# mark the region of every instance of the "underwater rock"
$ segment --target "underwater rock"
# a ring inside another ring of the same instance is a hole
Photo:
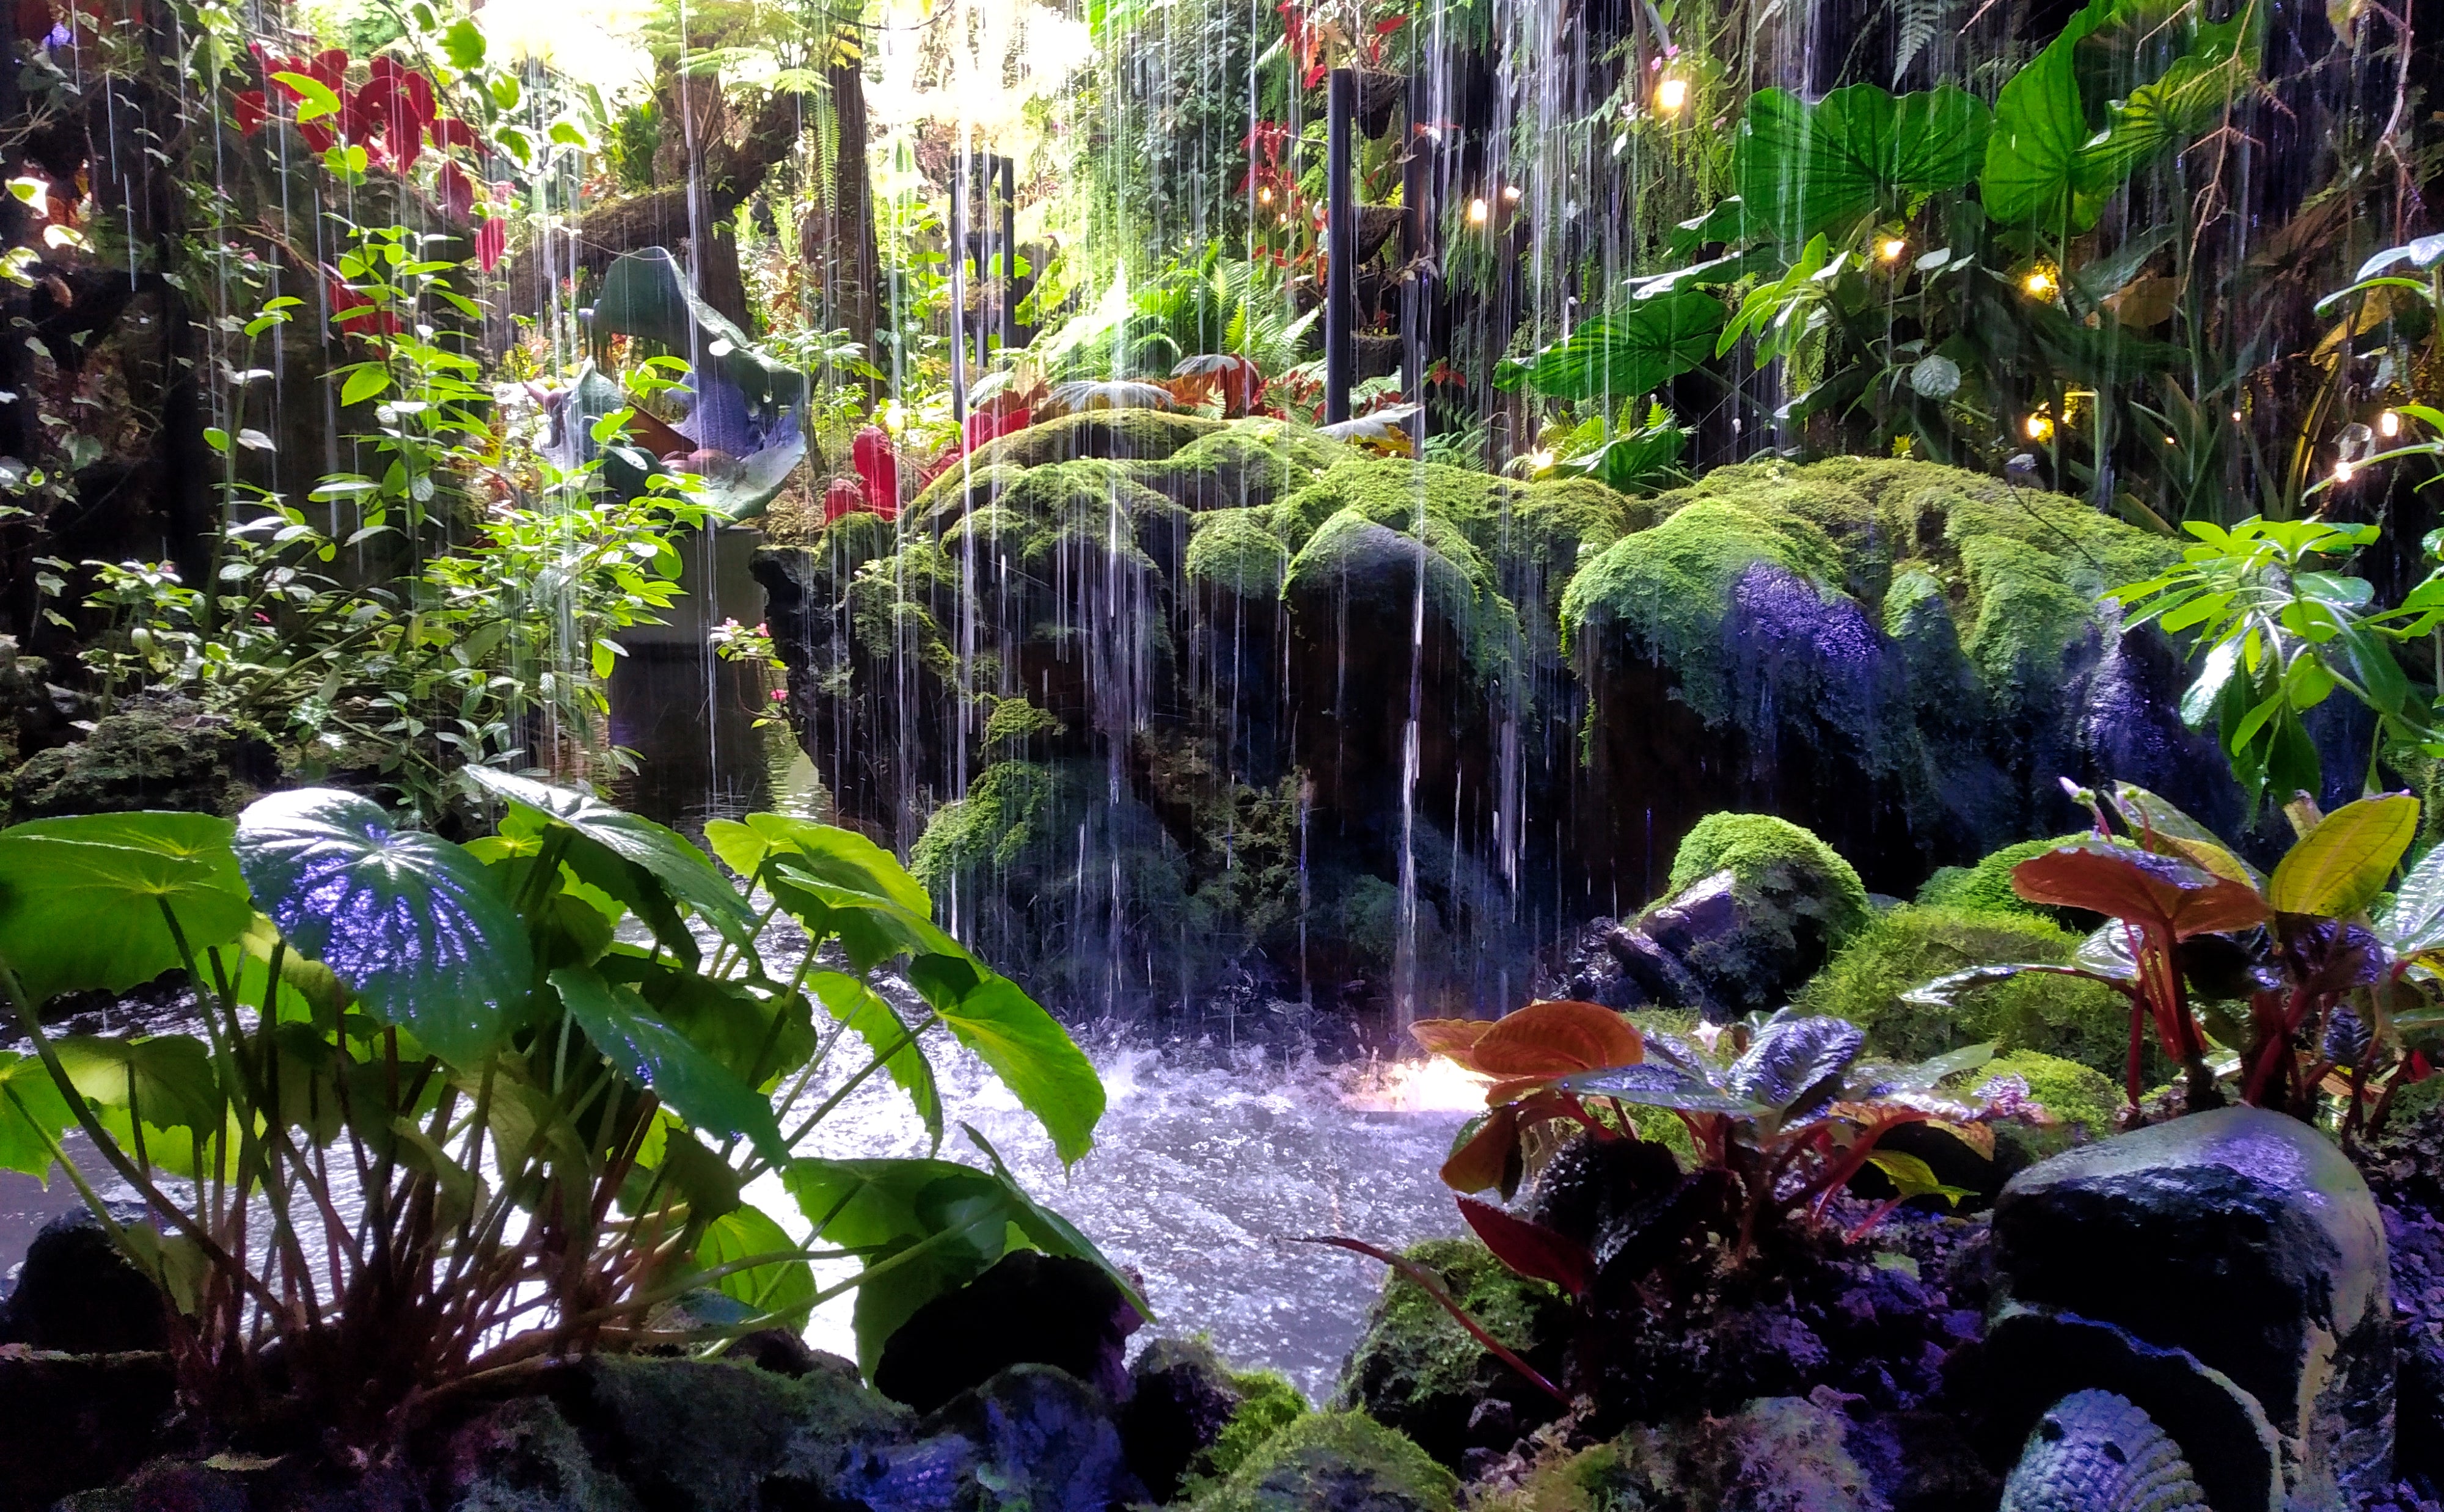
[[[12,785],[10,813],[16,821],[81,814],[170,808],[231,816],[280,781],[279,760],[270,746],[254,732],[182,703],[131,705],[96,722],[83,740],[39,752],[16,769]]]
[[[1506,1449],[1518,1434],[1552,1419],[1559,1407],[1490,1353],[1418,1286],[1395,1271],[1369,1314],[1365,1331],[1344,1365],[1331,1406],[1358,1411],[1400,1431],[1439,1463],[1458,1469],[1472,1448]],[[1438,1276],[1454,1298],[1488,1332],[1549,1374],[1556,1371],[1569,1324],[1570,1305],[1555,1287],[1517,1276],[1473,1240],[1434,1240],[1416,1245],[1405,1254]],[[1478,1416],[1481,1405],[1497,1399],[1510,1408],[1500,1422]]]
[[[1333,1411],[1304,1416],[1272,1435],[1226,1478],[1210,1484],[1188,1504],[1196,1512],[1453,1512],[1458,1479],[1399,1432],[1359,1411]]]
[[[2015,1176],[1996,1206],[1994,1230],[2000,1285],[2011,1302],[2109,1324],[2157,1348],[2181,1350],[2246,1393],[2282,1438],[2284,1493],[2295,1508],[2331,1508],[2390,1485],[2395,1374],[2384,1231],[2378,1207],[2360,1172],[2327,1137],[2306,1125],[2265,1109],[2231,1108],[2185,1117],[2066,1152]],[[2202,1474],[2224,1450],[2206,1453],[2183,1438]],[[2141,1401],[2177,1439],[2181,1429]]]
[[[11,1290],[0,1305],[0,1343],[19,1343],[36,1350],[83,1355],[101,1355],[165,1349],[169,1322],[159,1288],[114,1245],[91,1211],[80,1207],[47,1221],[29,1244]],[[116,1204],[113,1220],[132,1224],[146,1215],[139,1204]]]
[[[1131,1377],[1124,1362],[1126,1338],[1143,1320],[1102,1269],[1083,1260],[1018,1248],[970,1282],[925,1303],[886,1340],[874,1374],[877,1391],[921,1412],[935,1411],[961,1392],[979,1387],[1008,1368],[1028,1363],[1054,1366],[1100,1390],[1111,1403],[1126,1399]]]
[[[1211,1345],[1194,1338],[1158,1338],[1146,1345],[1131,1367],[1127,1401],[1119,1420],[1131,1469],[1158,1502],[1173,1500],[1188,1468],[1218,1442],[1247,1395]]]

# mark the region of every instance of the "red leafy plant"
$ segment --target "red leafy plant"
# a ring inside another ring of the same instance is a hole
[[[1425,1021],[1412,1030],[1425,1047],[1489,1079],[1488,1112],[1463,1128],[1441,1171],[1472,1232],[1512,1271],[1554,1285],[1583,1304],[1630,1292],[1695,1236],[1710,1230],[1728,1244],[1727,1263],[1739,1267],[1823,1216],[1832,1197],[1872,1163],[1896,1183],[1901,1197],[1946,1194],[1920,1159],[1880,1153],[1878,1142],[1900,1125],[1928,1122],[1990,1157],[1994,1109],[1942,1094],[1941,1084],[1984,1063],[1994,1048],[1983,1043],[1904,1069],[1863,1062],[1864,1033],[1843,1020],[1786,1011],[1722,1030],[1713,1052],[1673,1033],[1641,1029],[1599,1004],[1536,1002],[1497,1022]],[[1610,1153],[1639,1216],[1598,1256],[1584,1239],[1469,1194],[1515,1195],[1530,1165],[1581,1137]],[[1630,1107],[1666,1110],[1684,1123],[1698,1156],[1687,1171],[1666,1147],[1640,1137]],[[1483,1340],[1488,1337],[1437,1287],[1425,1288]],[[1323,1241],[1391,1260],[1376,1247],[1333,1238]]]
[[[2435,850],[2401,876],[2389,904],[2371,915],[2418,833],[2419,802],[2405,793],[2362,798],[2324,816],[2304,798],[2287,808],[2298,838],[2269,876],[2155,793],[2123,784],[2094,804],[2099,832],[2024,861],[2013,870],[2013,890],[2029,901],[2105,915],[2071,963],[1980,966],[1935,980],[1909,995],[1913,1002],[1944,1007],[1980,986],[2028,972],[2082,976],[2122,993],[2132,1009],[2125,1093],[2134,1108],[2141,1099],[2148,1034],[2184,1072],[2186,1107],[2194,1112],[2222,1104],[2228,1085],[2243,1101],[2315,1118],[2322,1098],[2334,1098],[2346,1134],[2381,1116],[2396,1088],[2423,1075],[2419,1050],[2444,1030],[2435,1001],[2435,965],[2444,959],[2444,847]]]

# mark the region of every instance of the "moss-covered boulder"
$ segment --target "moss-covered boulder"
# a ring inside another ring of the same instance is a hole
[[[1188,1504],[1197,1512],[1454,1512],[1458,1479],[1403,1435],[1361,1412],[1335,1411],[1303,1416],[1273,1433],[1228,1477],[1206,1487]]]
[[[2176,719],[2177,666],[2151,633],[2123,642],[2101,594],[2158,570],[2177,549],[2080,503],[1939,465],[1845,457],[1803,467],[1774,462],[1722,469],[1649,506],[1660,522],[1613,543],[1572,579],[1561,610],[1573,661],[1591,702],[1584,733],[1595,777],[1617,801],[1605,839],[1617,854],[1652,856],[1654,834],[1676,835],[1729,798],[1790,817],[1827,838],[1878,889],[1912,891],[1935,862],[1972,857],[2070,814],[2056,777],[2111,775],[2162,791],[2212,823],[2239,818],[2237,797],[2213,750]]]
[[[163,703],[127,707],[96,722],[83,740],[43,750],[21,765],[8,782],[9,816],[19,821],[81,814],[172,808],[231,816],[281,780],[277,755],[259,733],[187,705]]]
[[[1345,1364],[1331,1405],[1361,1411],[1403,1432],[1441,1464],[1459,1468],[1469,1448],[1505,1449],[1523,1432],[1555,1416],[1557,1406],[1477,1341],[1424,1289],[1394,1271],[1369,1315],[1364,1333]],[[1489,1333],[1549,1375],[1558,1371],[1572,1309],[1557,1288],[1517,1276],[1474,1240],[1433,1240],[1407,1250],[1407,1258],[1429,1270]]]
[[[1982,913],[2019,913],[2068,925],[2075,921],[2076,912],[2029,902],[2020,897],[2012,886],[2011,873],[2023,861],[2083,838],[2086,831],[2053,838],[2025,840],[2002,847],[1967,867],[1941,867],[1921,885],[1915,899],[1920,904]]]
[[[2099,983],[2049,973],[2027,973],[1958,991],[1947,1006],[1911,1001],[1907,994],[1941,977],[1974,967],[2022,963],[2068,964],[2080,947],[2080,937],[2043,918],[2021,913],[1978,912],[1952,907],[1900,905],[1879,914],[1804,987],[1796,1001],[1808,1011],[1847,1019],[1866,1031],[1872,1051],[1905,1062],[1922,1060],[1971,1044],[1991,1042],[2003,1052],[2032,1051],[2064,1059],[2119,1077],[2126,1060],[2129,1023],[2127,1000]]]
[[[2043,1112],[2041,1120],[1997,1122],[1997,1144],[2012,1153],[1998,1156],[1998,1164],[2024,1165],[2113,1134],[2123,1100],[2121,1082],[2093,1067],[2035,1051],[2020,1050],[2001,1056],[1959,1079],[1963,1089],[1996,1097],[2013,1083],[2026,1088],[2026,1097]]]

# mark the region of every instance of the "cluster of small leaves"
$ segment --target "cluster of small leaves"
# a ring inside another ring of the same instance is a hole
[[[0,1055],[0,1165],[41,1176],[58,1162],[124,1252],[161,1285],[192,1404],[219,1429],[275,1397],[293,1420],[357,1451],[395,1443],[432,1398],[599,1345],[719,1347],[752,1327],[799,1324],[824,1298],[861,1284],[856,1321],[867,1357],[912,1311],[1021,1245],[1102,1261],[1082,1234],[1022,1192],[988,1146],[986,1169],[936,1159],[844,1161],[797,1157],[811,1129],[878,1072],[902,1089],[938,1142],[946,1117],[926,1045],[937,1028],[978,1056],[1043,1125],[1065,1163],[1085,1154],[1103,1106],[1097,1074],[1056,1023],[934,925],[928,897],[889,855],[855,834],[773,814],[716,825],[711,841],[749,893],[679,835],[585,795],[476,768],[470,791],[501,813],[499,834],[465,846],[399,826],[367,799],[319,788],[272,795],[231,822],[201,815],[142,814],[46,821],[0,831],[0,989],[35,1055]],[[38,1007],[62,992],[120,989],[177,971],[197,993],[196,1031],[120,1038],[46,1033]],[[747,1304],[750,1318],[724,1329],[673,1332],[656,1320],[657,1304],[710,1285]],[[133,1221],[109,1207],[61,1137],[77,1126],[145,1208]],[[796,1226],[746,1202],[746,1187],[771,1171],[800,1202]],[[764,955],[767,930],[785,913],[805,934],[805,951],[776,970]],[[877,987],[886,964],[904,971],[922,1006],[912,1014]],[[812,1262],[859,1259],[857,1277],[819,1288]]]

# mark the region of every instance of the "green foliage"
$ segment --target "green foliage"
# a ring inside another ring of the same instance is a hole
[[[2444,735],[2389,644],[2396,635],[2421,633],[2436,617],[2420,597],[2390,615],[2372,613],[2373,586],[2363,579],[2318,569],[2317,562],[2365,547],[2378,538],[2377,526],[2341,526],[2317,518],[2271,522],[2252,517],[2229,530],[2199,521],[2184,526],[2201,543],[2185,550],[2180,564],[2157,576],[2116,587],[2110,598],[2132,608],[2131,629],[2155,621],[2167,633],[2195,632],[2192,651],[2202,666],[2181,703],[2182,719],[2195,728],[2213,720],[2234,776],[2253,803],[2268,795],[2287,803],[2296,792],[2323,793],[2322,763],[2303,717],[2339,689],[2352,694],[2376,715],[2378,728],[2369,768],[2388,747],[2407,747],[2428,756],[2444,755]],[[2398,616],[2415,621],[2406,632],[2385,622]]]
[[[1744,218],[1787,244],[1797,245],[1824,232],[1843,240],[1863,221],[1905,220],[1929,194],[1967,185],[1984,157],[1990,115],[1983,102],[1953,85],[1896,97],[1876,85],[1861,83],[1833,90],[1812,105],[1780,88],[1760,89],[1750,98],[1738,135],[1735,173]]]
[[[2040,1105],[2054,1123],[2045,1143],[2090,1141],[2109,1136],[2115,1130],[2115,1116],[2120,1102],[2120,1092],[2109,1076],[2088,1065],[2032,1050],[2018,1050],[2002,1056],[1960,1079],[1971,1086],[1990,1085],[1998,1079],[2016,1078],[2027,1084],[2029,1097]],[[2014,1128],[2009,1134],[2025,1136],[2034,1131]]]
[[[1712,352],[1725,318],[1720,301],[1699,289],[1683,289],[1632,302],[1625,307],[1581,323],[1567,339],[1523,360],[1507,360],[1496,374],[1496,387],[1507,389],[1529,388],[1546,396],[1572,399],[1601,398],[1612,403],[1640,396],[1698,366]]]
[[[2062,1057],[2103,1072],[2119,1071],[2127,1054],[2128,1006],[2120,995],[2093,982],[2032,973],[1983,987],[1941,1008],[1910,1001],[1906,995],[1920,984],[1968,968],[2015,962],[2070,963],[2081,938],[2027,913],[1982,913],[1960,907],[1901,906],[1881,913],[1803,988],[1795,1002],[1805,1010],[1848,1020],[1866,1032],[1871,1052],[1905,1061],[1924,1060],[1975,1043],[1990,1042],[2005,1053],[2027,1050]]]
[[[1835,939],[1844,938],[1865,925],[1871,915],[1864,887],[1849,863],[1809,831],[1771,815],[1718,813],[1701,820],[1681,841],[1675,855],[1666,892],[1675,894],[1715,873],[1729,869],[1739,882],[1751,887],[1793,885],[1826,899],[1827,923]],[[1788,875],[1789,882],[1775,876],[1777,872]]]
[[[1312,1411],[1305,1398],[1287,1377],[1271,1370],[1233,1374],[1230,1379],[1241,1397],[1215,1441],[1199,1453],[1183,1486],[1181,1500],[1194,1502],[1210,1483],[1227,1480],[1285,1428]]]
[[[771,905],[752,913],[707,857],[675,834],[576,792],[487,772],[472,792],[505,805],[501,833],[464,847],[398,825],[362,797],[315,788],[272,796],[228,821],[152,812],[43,821],[0,832],[0,986],[37,1054],[0,1059],[0,1161],[38,1175],[59,1160],[111,1236],[170,1300],[186,1391],[215,1424],[274,1396],[339,1442],[379,1451],[417,1427],[419,1401],[465,1381],[510,1378],[603,1341],[649,1347],[720,1344],[866,1283],[860,1319],[895,1321],[1020,1244],[1102,1262],[1090,1241],[1021,1192],[988,1145],[986,1170],[935,1160],[808,1161],[794,1152],[842,1097],[878,1072],[891,1076],[937,1132],[942,1116],[923,1042],[940,1024],[985,1061],[1072,1161],[1089,1147],[1103,1097],[1091,1065],[1043,1010],[934,926],[919,884],[861,836],[773,814],[726,823],[716,841]],[[45,1034],[35,1005],[62,993],[127,985],[169,969],[197,990],[201,1032],[121,1039]],[[144,1207],[139,1221],[115,1214],[60,1138],[74,1124]],[[661,1328],[658,1304],[710,1286],[747,1305],[736,1320]],[[801,1201],[806,1238],[742,1201],[749,1185],[772,1170]],[[871,987],[869,973],[891,962],[917,986],[929,1011],[910,1022]],[[784,912],[806,939],[795,972],[774,976],[758,943]],[[362,1216],[343,1218],[329,1171],[355,1171]],[[819,1290],[815,1259],[862,1261],[859,1275]],[[816,971],[816,953],[835,950],[856,972]],[[816,1033],[814,1004],[840,1027]]]

